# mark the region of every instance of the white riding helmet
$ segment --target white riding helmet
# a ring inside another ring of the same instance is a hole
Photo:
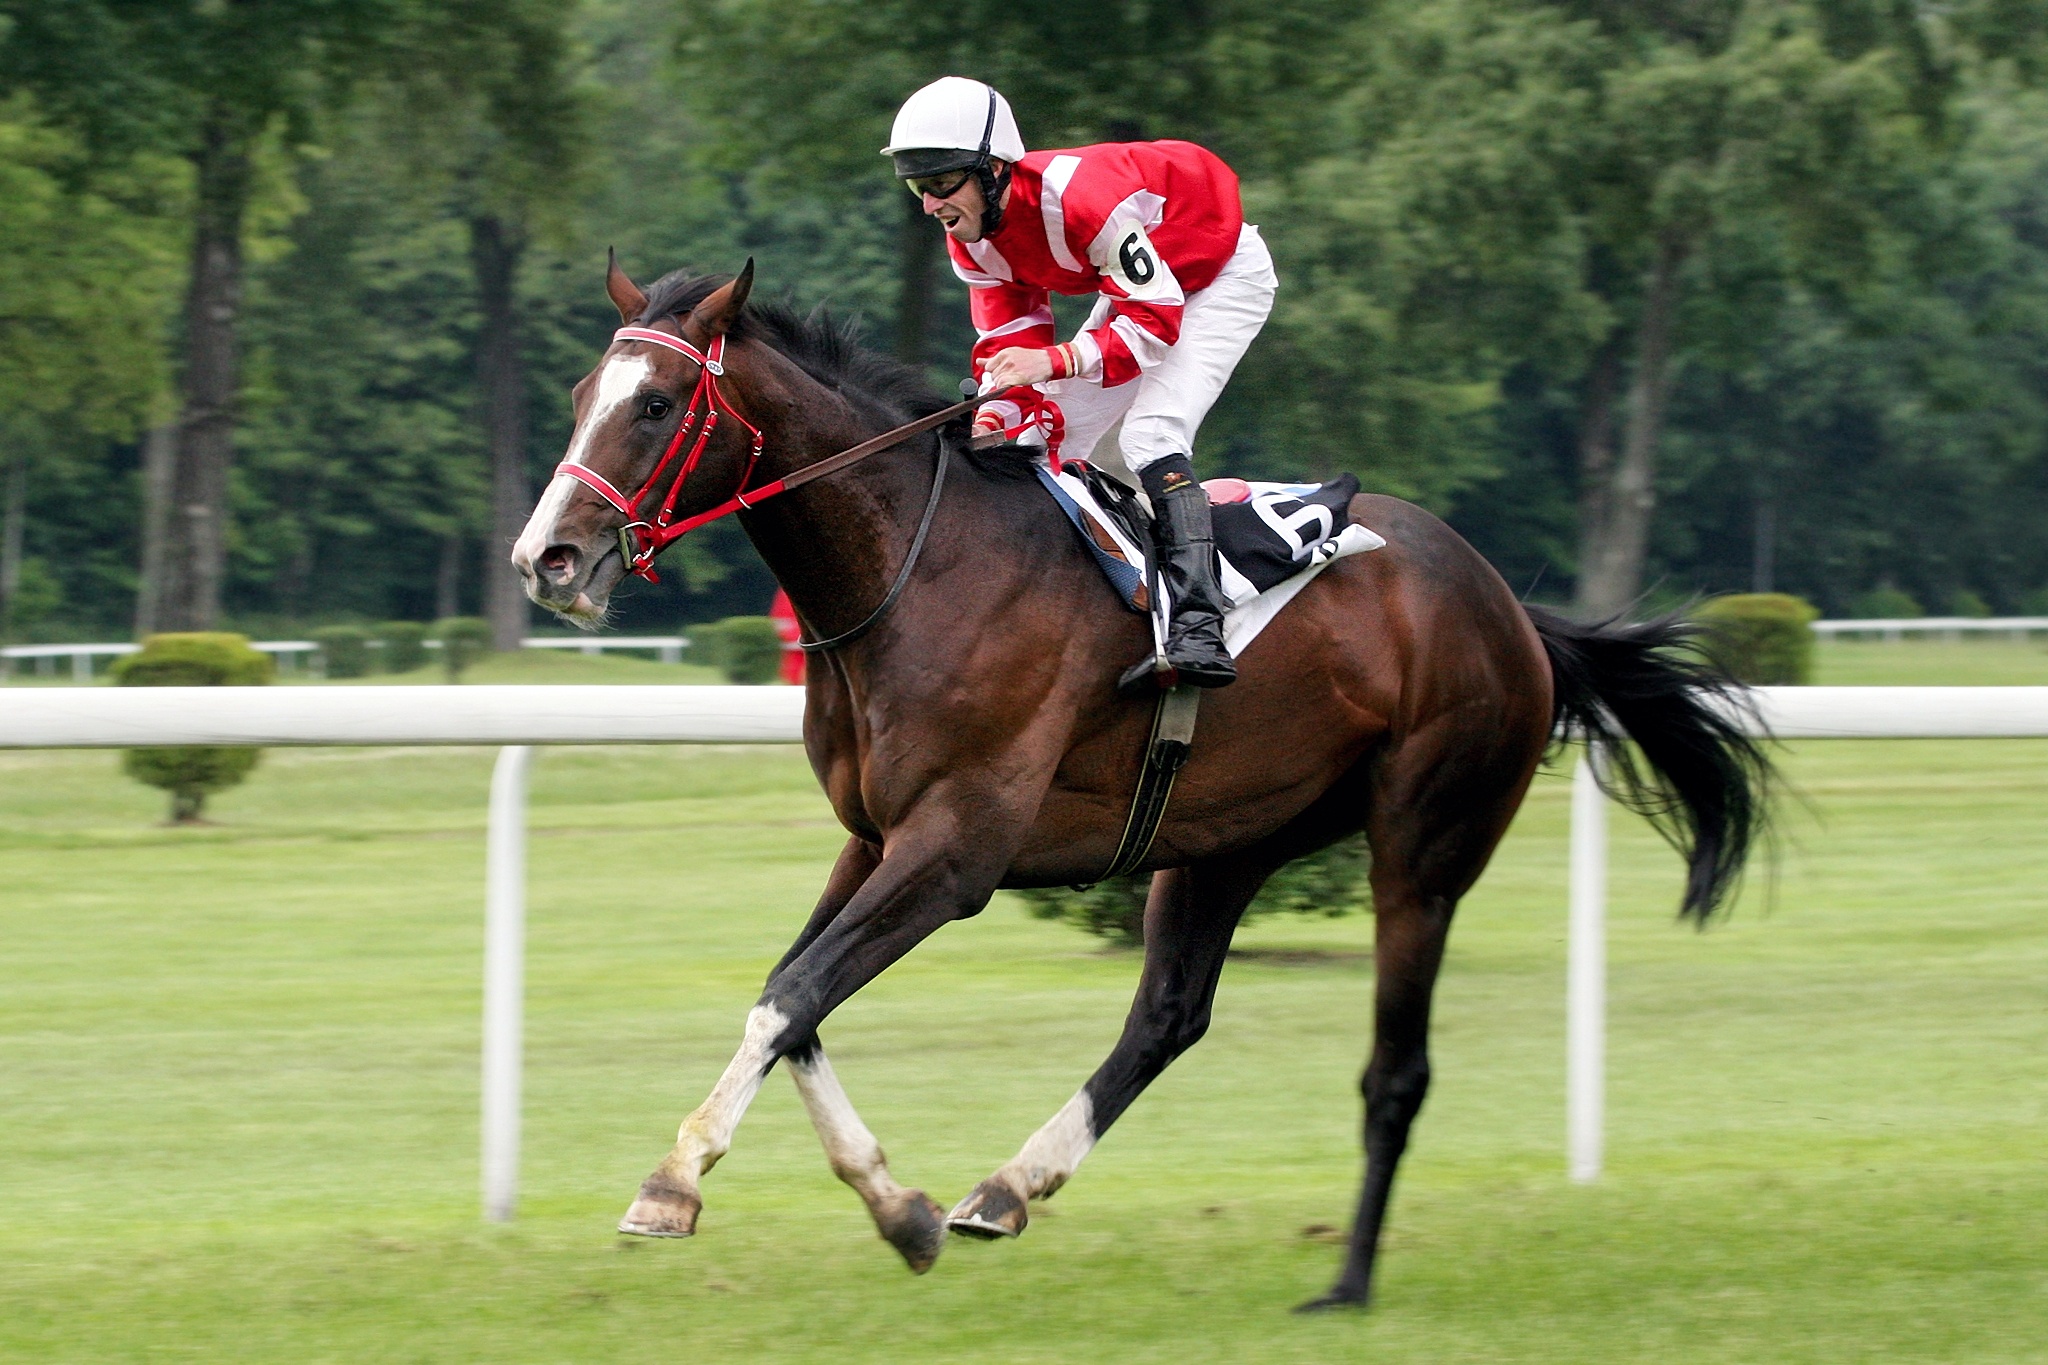
[[[889,144],[881,153],[893,157],[899,179],[982,166],[991,157],[1014,163],[1027,153],[1010,106],[1001,94],[982,81],[948,75],[918,90],[902,105],[894,121]]]

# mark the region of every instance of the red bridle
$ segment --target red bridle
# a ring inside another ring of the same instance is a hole
[[[764,434],[731,405],[719,389],[725,338],[721,333],[704,352],[677,336],[647,328],[625,327],[616,331],[613,340],[646,342],[678,352],[701,366],[697,382],[671,441],[651,474],[629,498],[592,469],[564,460],[555,470],[585,484],[630,520],[618,530],[620,552],[631,573],[659,583],[652,561],[670,544],[697,527],[749,507],[784,490],[782,479],[752,490],[746,489],[763,452]],[[716,507],[672,523],[675,508],[688,477],[695,470],[723,413],[751,433],[750,455],[738,483],[739,492]],[[642,519],[640,509],[672,465],[677,465],[675,475],[651,521]],[[695,440],[678,465],[678,457],[694,429]]]

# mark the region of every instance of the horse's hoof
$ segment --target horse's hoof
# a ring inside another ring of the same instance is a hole
[[[617,1231],[623,1234],[651,1237],[678,1238],[694,1235],[696,1219],[701,1211],[701,1198],[695,1193],[655,1176],[644,1183],[636,1199],[618,1225]]]
[[[1368,1307],[1368,1294],[1361,1291],[1351,1291],[1338,1287],[1319,1297],[1297,1305],[1292,1311],[1297,1314],[1323,1313],[1345,1309],[1363,1311]]]
[[[947,1228],[944,1212],[922,1190],[904,1190],[889,1206],[876,1212],[879,1233],[901,1256],[912,1271],[921,1275],[931,1268],[944,1248]]]
[[[988,1240],[1018,1236],[1029,1222],[1025,1202],[1007,1184],[991,1179],[983,1182],[955,1207],[946,1219],[947,1226],[953,1231],[972,1237]]]

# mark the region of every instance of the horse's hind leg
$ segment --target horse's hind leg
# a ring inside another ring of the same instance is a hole
[[[1397,1168],[1429,1084],[1428,1032],[1433,990],[1456,904],[1476,881],[1521,800],[1541,747],[1540,735],[1526,746],[1505,738],[1489,752],[1478,745],[1452,754],[1437,745],[1415,740],[1380,761],[1367,829],[1373,852],[1372,884],[1375,914],[1375,1039],[1364,1078],[1366,1169],[1342,1274],[1328,1293],[1299,1307],[1304,1310],[1366,1305],[1370,1297],[1377,1247]]]
[[[976,1187],[947,1217],[955,1231],[984,1238],[1018,1235],[1026,1225],[1028,1200],[1048,1197],[1070,1178],[1094,1143],[1173,1059],[1193,1045],[1207,1029],[1217,982],[1233,932],[1246,906],[1272,871],[1274,862],[1243,856],[1156,875],[1145,913],[1145,966],[1120,1039],[1108,1058],[1063,1108],[1025,1143],[1019,1154]]]

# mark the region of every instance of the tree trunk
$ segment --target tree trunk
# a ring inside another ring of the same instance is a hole
[[[482,214],[470,219],[470,250],[482,322],[476,350],[478,391],[487,438],[491,473],[491,534],[486,538],[483,569],[485,614],[491,625],[494,650],[517,651],[528,629],[528,600],[508,554],[532,509],[527,469],[528,425],[525,376],[513,291],[525,241],[519,229],[494,215]]]
[[[171,513],[176,456],[176,423],[165,422],[149,430],[143,444],[144,516],[140,570],[133,632],[139,640],[157,631],[161,607],[168,526]]]
[[[1581,532],[1576,610],[1584,617],[1602,619],[1624,613],[1640,595],[1652,512],[1655,504],[1655,458],[1669,385],[1672,330],[1678,297],[1678,276],[1688,251],[1684,240],[1669,234],[1660,242],[1645,293],[1628,388],[1625,431],[1618,459],[1612,445],[1611,384],[1597,432],[1590,425],[1581,442]]]
[[[1756,593],[1772,593],[1775,589],[1776,509],[1774,496],[1769,490],[1759,488],[1753,507],[1753,529],[1751,590]]]
[[[460,614],[459,601],[459,576],[462,547],[460,534],[452,532],[443,537],[436,580],[435,613],[437,620],[447,620]]]
[[[28,462],[25,454],[13,452],[6,456],[4,490],[0,495],[0,637],[5,637],[12,629],[14,608],[20,585],[25,533]]]
[[[928,362],[927,349],[935,287],[935,271],[939,248],[937,224],[923,213],[920,200],[905,195],[907,210],[899,225],[899,289],[895,333],[895,354],[905,362],[920,367]]]
[[[243,279],[241,232],[252,184],[248,140],[234,129],[225,111],[211,111],[193,157],[196,173],[196,200],[191,270],[184,312],[183,408],[176,436],[159,580],[154,602],[155,627],[167,631],[210,630],[218,621],[226,563],[227,493],[232,456],[238,377],[237,326]]]

